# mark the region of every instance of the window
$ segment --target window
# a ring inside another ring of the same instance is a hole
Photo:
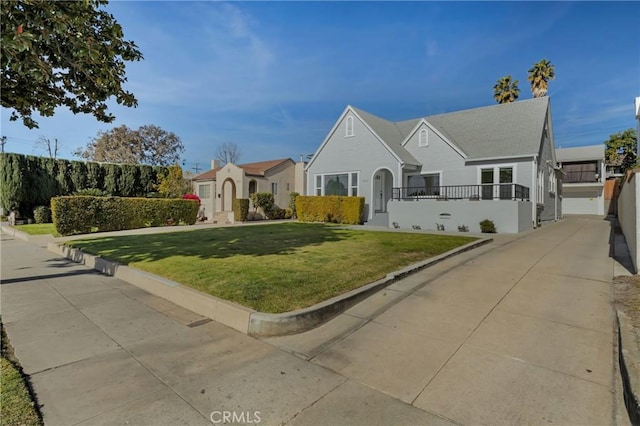
[[[479,179],[481,186],[481,198],[489,200],[496,198],[509,200],[515,198],[514,174],[515,176],[515,165],[497,165],[499,166],[494,166],[479,168]]]
[[[541,168],[538,169],[537,190],[537,203],[539,204],[543,204],[544,202],[544,170]]]
[[[277,191],[278,188],[277,183],[273,182],[271,184],[271,190],[272,194],[277,195],[278,192]]]
[[[551,193],[555,193],[556,191],[556,183],[555,174],[554,170],[552,166],[548,166],[548,176],[549,182],[548,186],[550,194]]]
[[[359,191],[358,188],[358,172],[351,172],[349,173],[316,175],[316,182],[315,191],[316,195],[328,195],[351,196],[357,196]]]
[[[426,129],[422,129],[419,133],[419,137],[418,146],[420,147],[424,147],[428,146],[428,133]]]
[[[352,116],[348,116],[346,120],[345,137],[350,137],[354,136],[354,125],[353,118]]]
[[[351,173],[351,182],[350,186],[351,190],[351,196],[357,196],[358,194],[358,174],[356,173]]]
[[[200,199],[206,199],[210,198],[210,185],[208,184],[200,184],[202,185],[198,185],[198,195]]]
[[[425,174],[409,176],[407,184],[408,188],[407,194],[410,196],[436,196],[440,195],[440,173],[427,173]]]
[[[288,183],[286,183],[286,191],[290,191],[290,184]]]

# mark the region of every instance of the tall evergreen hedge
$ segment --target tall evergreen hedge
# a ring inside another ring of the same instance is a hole
[[[122,197],[143,197],[152,192],[158,183],[158,177],[166,172],[166,167],[157,166],[106,164],[58,159],[11,153],[0,153],[0,206],[6,211],[17,210],[23,217],[31,217],[36,206],[49,206],[52,197],[70,195],[77,191],[94,188]]]

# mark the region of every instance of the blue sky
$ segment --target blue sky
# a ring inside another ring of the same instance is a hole
[[[107,8],[124,27],[125,38],[136,42],[146,59],[127,65],[127,89],[133,91],[139,102],[138,108],[123,108],[114,103],[110,110],[118,117],[114,123],[99,123],[90,115],[74,115],[60,107],[53,118],[35,117],[41,127],[30,131],[19,122],[9,122],[9,110],[2,109],[2,135],[7,136],[6,151],[42,155],[45,150],[34,143],[40,135],[61,141],[60,158],[72,158],[74,149],[85,146],[99,131],[123,124],[133,128],[152,123],[179,135],[187,149],[183,155],[186,170],[207,170],[217,146],[230,140],[242,150],[241,163],[313,154],[348,103],[393,121],[495,104],[492,88],[498,78],[510,74],[520,81],[520,101],[532,97],[526,71],[543,57],[555,64],[556,77],[549,86],[556,147],[602,144],[610,134],[635,126],[633,101],[640,93],[640,2],[187,2],[111,2]]]

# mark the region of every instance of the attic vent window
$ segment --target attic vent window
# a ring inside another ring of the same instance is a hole
[[[354,127],[353,118],[354,117],[350,116],[348,118],[347,116],[346,122],[345,137],[350,137],[354,136]]]
[[[420,147],[424,147],[428,146],[428,133],[426,129],[422,129],[419,133],[419,137],[418,146]]]

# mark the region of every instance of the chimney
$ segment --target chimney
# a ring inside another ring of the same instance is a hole
[[[212,170],[217,168],[221,166],[221,164],[219,160],[211,160],[211,168]]]

